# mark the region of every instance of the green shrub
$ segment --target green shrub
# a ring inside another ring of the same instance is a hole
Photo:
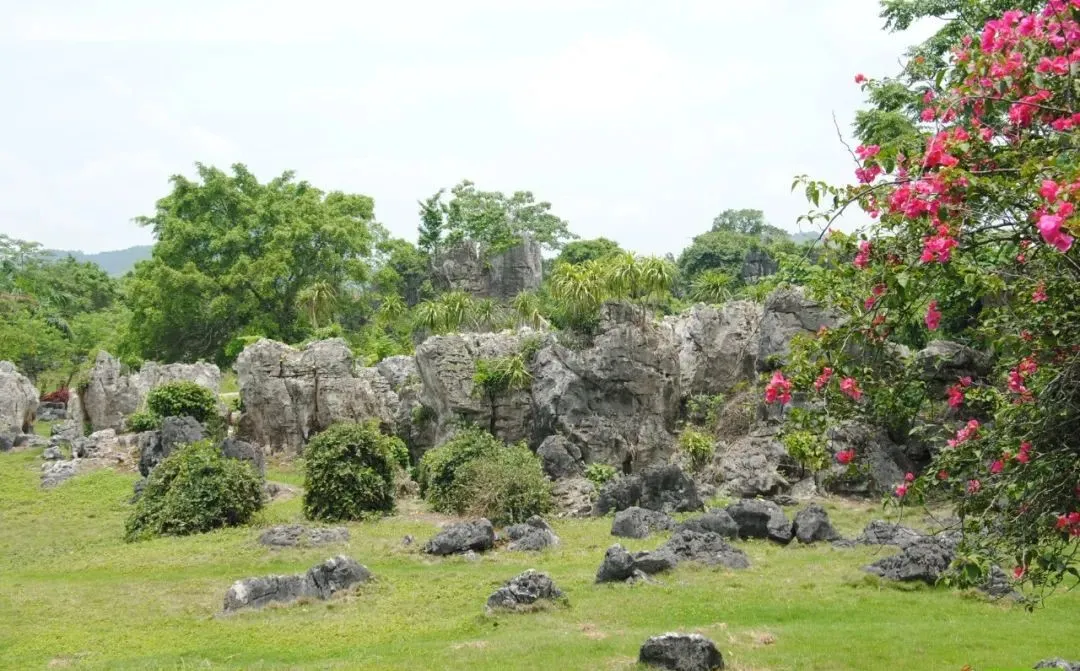
[[[395,436],[392,436],[388,438],[392,456],[394,461],[403,469],[408,470],[410,465],[410,455],[407,446],[403,440]]]
[[[723,394],[710,395],[700,394],[691,397],[687,402],[687,420],[692,423],[714,429],[725,402],[725,398]]]
[[[177,381],[164,384],[150,391],[147,397],[147,406],[150,411],[160,417],[173,417],[190,416],[200,422],[205,423],[217,414],[217,400],[215,394],[209,389],[190,381]]]
[[[160,417],[149,411],[139,411],[127,417],[125,421],[126,431],[137,433],[159,429],[161,421]]]
[[[806,430],[798,430],[785,432],[781,437],[781,441],[784,445],[789,455],[805,469],[812,471],[819,471],[830,465],[830,455],[823,439],[816,433]]]
[[[503,443],[490,434],[476,427],[464,427],[446,443],[425,453],[417,469],[417,479],[422,494],[431,504],[435,510],[442,512],[456,512],[454,486],[458,473],[468,462],[478,459],[491,457],[504,447]]]
[[[392,440],[380,432],[375,422],[363,424],[343,423],[333,425],[315,437],[305,448],[303,511],[307,519],[327,521],[358,520],[375,513],[391,512],[394,508],[394,476],[396,464]]]
[[[701,470],[711,459],[714,452],[715,442],[712,436],[690,428],[683,430],[678,439],[679,447],[689,458],[692,470]]]
[[[217,528],[245,524],[263,504],[262,481],[247,463],[224,457],[216,446],[207,440],[180,447],[153,469],[141,496],[125,525],[125,538],[130,541],[161,535],[185,535],[204,532]]]
[[[455,512],[477,517],[485,517],[498,526],[523,522],[531,516],[545,514],[553,508],[552,485],[544,473],[539,459],[523,442],[515,445],[501,447],[494,455],[469,461],[459,470],[453,486]]]
[[[618,473],[615,467],[607,464],[597,462],[586,465],[584,472],[585,478],[592,482],[596,489],[600,489],[605,484],[616,477]]]

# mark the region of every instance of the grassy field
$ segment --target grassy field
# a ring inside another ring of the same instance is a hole
[[[606,547],[612,543],[609,520],[557,522],[561,546],[536,556],[496,551],[472,563],[462,558],[430,559],[400,544],[407,533],[422,541],[435,532],[438,519],[410,501],[399,516],[374,523],[349,525],[353,540],[341,547],[271,551],[256,544],[257,528],[231,529],[201,536],[125,544],[120,540],[134,476],[105,470],[80,476],[49,492],[38,490],[39,451],[0,455],[0,668],[201,669],[556,669],[563,670],[632,669],[642,640],[668,630],[699,631],[718,642],[730,669],[813,669],[826,670],[1028,669],[1039,659],[1057,655],[1080,658],[1080,594],[1064,594],[1036,612],[941,589],[885,587],[858,569],[889,550],[743,544],[754,566],[741,572],[683,566],[654,585],[593,585],[593,576]],[[372,569],[378,580],[343,598],[224,616],[220,613],[225,590],[235,579],[262,574],[298,572],[335,553],[349,554]],[[569,597],[569,606],[537,613],[484,617],[485,598],[503,581],[530,567],[548,571]],[[844,534],[855,534],[875,513],[873,506],[830,505],[834,521]],[[270,505],[255,526],[301,519],[298,498]],[[656,538],[624,543],[634,549],[649,549],[664,541]],[[276,470],[272,479],[298,482],[296,474]]]

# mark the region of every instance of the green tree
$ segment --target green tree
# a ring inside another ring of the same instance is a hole
[[[422,217],[426,217],[422,229],[444,231],[448,245],[468,240],[484,244],[490,252],[497,253],[519,244],[522,237],[530,237],[547,249],[559,249],[565,241],[576,238],[569,230],[566,222],[550,212],[551,204],[545,201],[537,202],[530,191],[518,191],[509,196],[499,192],[479,191],[471,181],[465,180],[451,189],[449,202],[444,205],[441,201],[441,191],[422,205]],[[441,224],[435,225],[436,215],[443,217]],[[425,242],[431,237],[424,236]]]
[[[758,236],[765,230],[766,223],[763,211],[754,209],[726,209],[715,217],[712,224],[711,231],[725,231],[743,235]]]
[[[587,240],[575,240],[565,244],[556,259],[556,263],[580,264],[589,261],[601,260],[624,251],[617,243],[609,239],[601,237]]]
[[[741,276],[743,262],[748,250],[758,247],[757,241],[751,237],[725,230],[715,230],[696,236],[690,245],[681,252],[677,262],[683,282],[692,283],[699,274],[709,270],[720,271],[734,278]]]
[[[319,280],[301,290],[297,296],[297,300],[303,310],[306,317],[309,321],[313,330],[318,330],[320,320],[333,320],[333,314],[337,304],[338,296],[337,291],[331,283],[325,280]]]
[[[441,200],[446,189],[440,189],[436,194],[423,201],[419,201],[421,223],[418,228],[418,247],[429,255],[435,255],[439,250],[443,240],[444,226],[447,213],[447,207]]]
[[[253,332],[287,341],[301,340],[303,332],[299,296],[304,289],[321,281],[334,288],[365,278],[372,239],[369,226],[373,217],[373,202],[369,197],[338,192],[323,193],[306,182],[297,182],[290,171],[262,185],[242,164],[233,165],[231,174],[197,163],[199,182],[177,175],[172,178],[173,192],[158,201],[155,214],[137,220],[152,229],[157,240],[152,259],[136,266],[129,293],[132,316],[130,332],[138,351],[145,357],[171,361],[205,358],[224,363],[226,345],[235,337]]]

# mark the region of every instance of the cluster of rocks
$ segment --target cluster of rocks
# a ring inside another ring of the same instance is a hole
[[[258,537],[258,542],[263,545],[275,549],[300,546],[307,547],[313,547],[347,542],[350,537],[348,529],[341,527],[311,527],[299,524],[276,526],[266,530]]]
[[[67,420],[52,424],[51,435],[41,455],[45,462],[42,466],[41,483],[42,488],[51,488],[69,479],[79,473],[101,467],[123,465],[130,461],[132,452],[136,446],[137,437],[129,434],[119,435],[112,429],[97,431],[87,436],[82,435],[82,428],[76,420]],[[65,460],[65,455],[71,456]]]
[[[224,610],[228,612],[248,608],[260,608],[271,603],[285,603],[304,598],[327,599],[339,592],[372,579],[371,572],[351,558],[339,555],[314,566],[305,573],[292,575],[277,575],[249,578],[237,581],[228,590],[224,599]]]
[[[1062,671],[1080,671],[1080,661],[1067,661],[1062,658],[1044,659],[1037,663],[1033,668],[1037,670],[1042,669],[1052,669]]]
[[[504,539],[509,541],[505,548],[510,551],[523,551],[534,552],[559,544],[559,539],[550,526],[543,518],[534,515],[523,523],[511,525],[504,530],[504,536],[500,537],[491,522],[484,518],[450,524],[441,530],[424,545],[424,553],[440,556],[459,555],[473,553],[482,553],[493,549],[498,541]]]
[[[529,569],[506,583],[489,596],[486,603],[486,608],[489,612],[502,611],[515,611],[519,612],[533,609],[544,604],[565,601],[565,595],[555,584],[548,574]]]
[[[632,554],[619,544],[609,547],[596,573],[596,583],[645,580],[649,576],[670,570],[681,562],[695,562],[710,566],[720,566],[732,569],[742,569],[750,567],[749,559],[744,552],[730,545],[719,534],[683,529],[675,532],[667,542],[654,551],[643,551]]]

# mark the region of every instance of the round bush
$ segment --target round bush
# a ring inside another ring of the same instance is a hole
[[[683,430],[678,439],[679,449],[689,457],[692,470],[701,470],[711,459],[715,449],[715,440],[708,434],[689,428]]]
[[[373,513],[390,512],[394,509],[394,474],[397,466],[392,440],[380,432],[375,423],[358,424],[340,423],[332,426],[315,437],[305,448],[305,490],[303,498],[303,510],[306,517],[311,520],[336,521],[361,519]]]
[[[609,481],[613,479],[618,475],[618,471],[612,465],[598,462],[588,464],[585,468],[584,475],[594,486],[598,490]]]
[[[493,524],[503,525],[523,522],[533,515],[540,515],[549,512],[553,507],[552,484],[545,475],[540,460],[522,443],[501,448],[492,456],[467,462],[458,472],[454,485],[454,497],[456,512],[489,519]]]
[[[138,433],[155,430],[160,428],[161,421],[160,417],[149,411],[139,411],[127,417],[125,421],[126,430],[130,432]]]
[[[148,410],[159,417],[174,417],[189,416],[204,424],[217,416],[217,397],[212,391],[191,381],[177,381],[164,384],[150,391],[147,397]]]
[[[392,454],[395,462],[403,469],[408,470],[410,463],[410,456],[407,446],[403,440],[395,436],[388,437]]]
[[[455,483],[460,469],[473,460],[491,457],[504,448],[504,444],[488,433],[476,427],[469,427],[461,430],[444,444],[425,453],[419,463],[416,478],[422,494],[437,512],[458,512],[461,507],[455,503]]]
[[[207,440],[184,446],[172,453],[151,472],[141,496],[125,525],[125,538],[130,541],[161,535],[185,535],[204,532],[221,527],[245,524],[263,504],[262,481],[247,463],[222,456],[219,449]]]

